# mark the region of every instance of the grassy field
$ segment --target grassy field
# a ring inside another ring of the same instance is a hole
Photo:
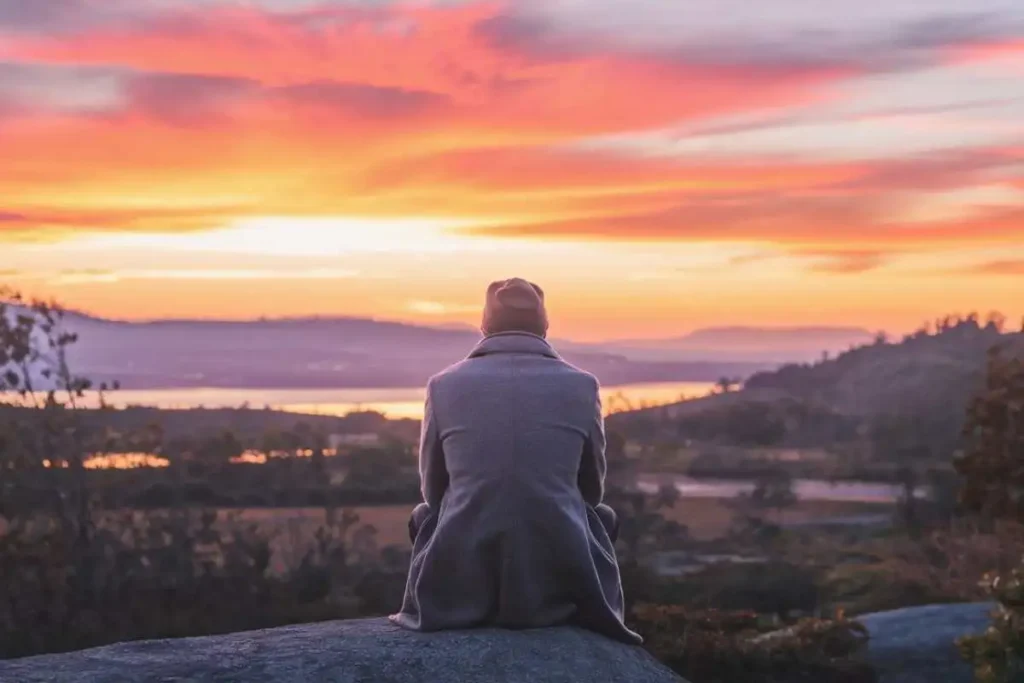
[[[725,536],[737,515],[735,508],[730,506],[730,500],[715,498],[684,498],[679,501],[673,509],[664,513],[666,517],[685,525],[689,528],[692,537],[698,540],[712,540]],[[893,506],[886,504],[874,504],[853,502],[813,500],[815,501],[802,501],[781,513],[770,511],[763,513],[765,518],[777,523],[791,524],[818,521],[833,517],[867,514],[883,514],[892,512]]]
[[[260,532],[270,538],[273,571],[280,572],[299,563],[314,541],[316,531],[327,522],[324,508],[250,508],[250,509],[219,509],[217,525],[224,529],[255,525]],[[714,540],[727,534],[737,512],[727,499],[689,497],[679,500],[674,508],[663,512],[668,518],[687,526],[693,539],[704,541]],[[357,527],[366,536],[366,527],[373,527],[370,536],[378,549],[391,546],[409,549],[407,525],[410,512],[410,505],[349,508],[360,516]],[[851,515],[892,513],[892,505],[826,501],[802,501],[793,507],[786,509],[781,516],[773,510],[764,514],[773,521],[793,524]],[[0,534],[4,534],[6,522],[0,517]],[[199,512],[194,510],[194,521]],[[137,510],[136,515],[146,514]]]
[[[300,560],[317,528],[325,523],[326,517],[323,508],[282,509],[260,508],[222,513],[223,523],[254,523],[271,536],[275,570],[279,570]],[[688,498],[680,500],[666,516],[688,526],[692,536],[699,540],[712,540],[726,535],[737,513],[727,500],[707,498]],[[378,548],[390,546],[409,547],[407,525],[410,508],[406,506],[353,507],[360,519],[360,525],[371,525],[375,531],[374,538]],[[782,513],[782,521],[786,523],[798,523],[840,516],[891,512],[891,506],[829,501],[804,501]],[[779,516],[775,511],[767,515],[778,522]]]

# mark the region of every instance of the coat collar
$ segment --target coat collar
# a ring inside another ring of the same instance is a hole
[[[470,359],[493,354],[510,353],[540,355],[556,359],[561,357],[544,338],[525,332],[506,332],[488,336],[479,342],[469,355]]]

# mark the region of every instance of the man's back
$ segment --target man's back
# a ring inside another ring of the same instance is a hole
[[[548,496],[579,495],[578,478],[582,457],[595,429],[599,409],[598,384],[594,377],[559,359],[543,340],[527,335],[497,335],[480,346],[473,356],[436,376],[429,387],[431,404],[450,480],[450,494],[460,496],[465,483],[478,487],[487,480],[506,488],[528,489]]]

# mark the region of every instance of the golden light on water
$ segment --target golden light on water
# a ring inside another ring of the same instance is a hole
[[[230,461],[233,464],[264,464],[268,461],[268,457],[265,453],[249,450],[236,457],[231,458]]]
[[[103,470],[116,469],[121,470],[143,468],[167,468],[170,464],[169,460],[153,454],[143,453],[112,453],[108,454],[96,454],[87,459],[84,464],[85,469]]]

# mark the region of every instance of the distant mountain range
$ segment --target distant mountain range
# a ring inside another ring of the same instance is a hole
[[[612,342],[602,345],[607,351],[624,355],[634,360],[703,360],[759,362],[767,363],[808,362],[820,359],[826,353],[833,355],[871,341],[874,335],[866,329],[854,327],[787,327],[769,328],[747,327],[716,327],[697,330],[683,337],[659,340],[632,340]]]
[[[109,320],[78,313],[67,314],[66,325],[81,337],[71,356],[77,372],[98,381],[119,381],[123,388],[145,389],[212,387],[237,388],[390,388],[422,385],[433,373],[462,358],[479,341],[480,333],[466,325],[427,326],[359,318],[306,318],[241,321],[165,320],[130,322]],[[868,331],[854,328],[706,328],[676,339],[615,342],[600,344],[552,340],[567,360],[595,374],[608,386],[655,381],[713,382],[722,377],[743,378],[786,362],[820,357],[824,350],[836,350],[870,339]]]
[[[311,318],[244,321],[164,320],[145,322],[120,322],[71,313],[66,325],[81,336],[71,358],[79,372],[98,381],[118,380],[124,388],[146,389],[204,387],[259,388],[390,388],[422,385],[432,374],[465,356],[481,336],[469,327],[433,327],[357,318]],[[716,347],[716,341],[738,333],[709,331],[696,332],[697,343],[673,340],[622,345],[585,344],[554,340],[554,344],[569,361],[595,374],[608,386],[655,381],[712,382],[723,376],[742,378],[791,358],[757,353],[755,329],[744,332],[745,357],[735,342]],[[764,337],[778,349],[777,332],[767,330]]]

